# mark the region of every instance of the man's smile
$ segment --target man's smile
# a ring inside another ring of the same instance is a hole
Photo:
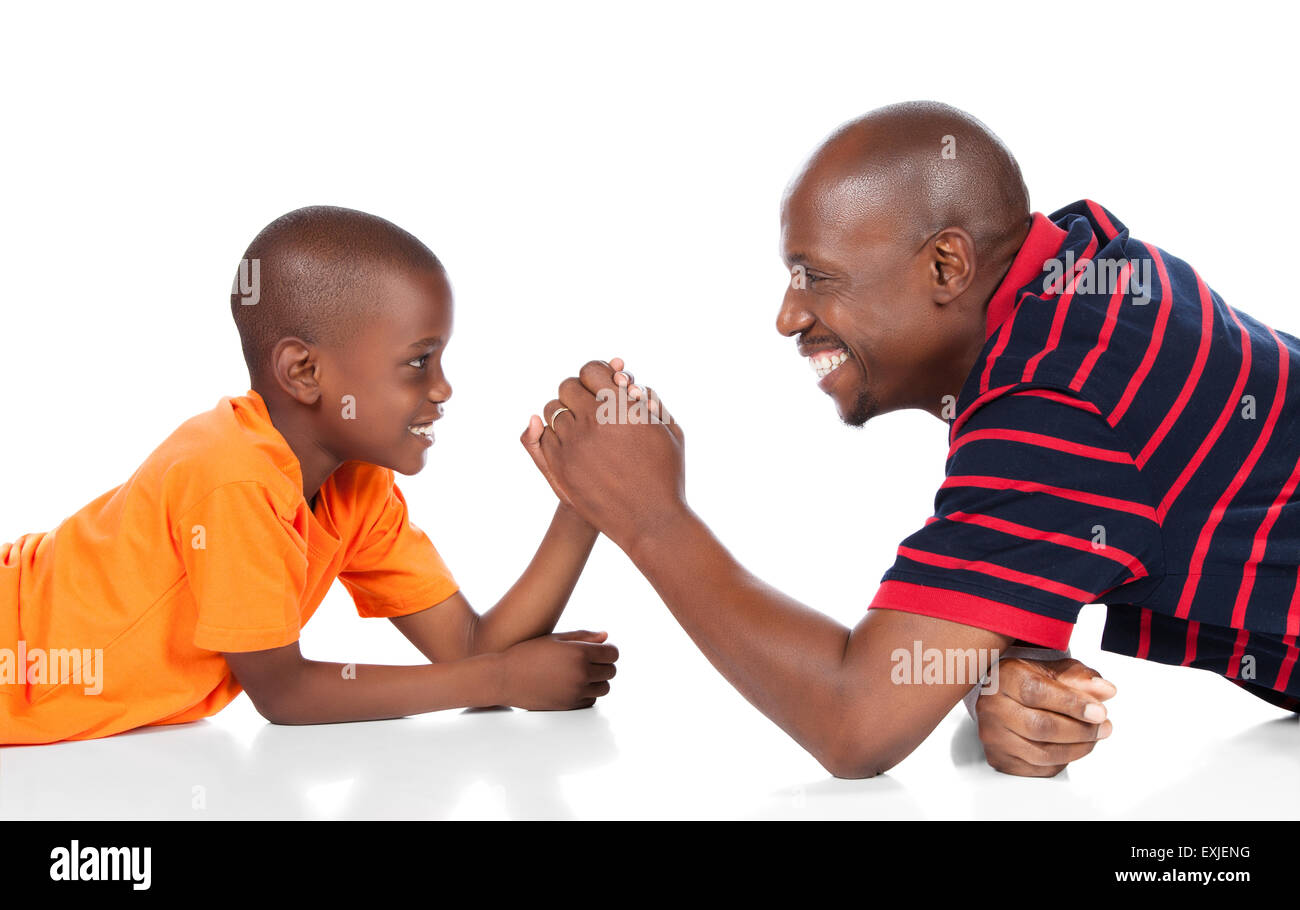
[[[846,361],[850,356],[846,350],[840,348],[822,351],[808,357],[809,364],[819,379],[824,379]]]
[[[807,359],[811,368],[818,378],[818,387],[825,391],[836,381],[831,378],[839,372],[842,365],[854,358],[847,346],[833,337],[827,338],[802,341],[798,344],[798,352]]]

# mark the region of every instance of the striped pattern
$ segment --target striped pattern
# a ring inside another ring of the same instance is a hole
[[[1133,239],[1115,216],[1087,199],[1047,216],[1035,215],[1028,240],[989,305],[986,344],[956,403],[946,473],[931,520],[903,542],[873,604],[961,621],[1061,648],[1083,604],[1108,604],[1104,649],[1157,661],[1212,670],[1274,704],[1300,711],[1300,578],[1300,379],[1294,368],[1300,342],[1225,304],[1191,266],[1150,244]]]

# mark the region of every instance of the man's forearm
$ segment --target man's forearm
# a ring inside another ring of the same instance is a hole
[[[485,655],[452,662],[410,666],[370,665],[304,661],[273,704],[257,706],[267,719],[277,724],[310,724],[385,719],[454,708],[491,706],[500,703],[500,667],[496,655]]]
[[[599,533],[570,508],[560,505],[533,559],[515,584],[495,606],[485,612],[475,623],[471,640],[471,653],[480,654],[501,651],[519,642],[552,632],[576,585]]]
[[[842,661],[851,631],[830,618],[777,591],[744,569],[694,513],[687,510],[623,547],[688,634],[718,671],[748,700],[814,756],[823,761],[838,745],[843,720]]]

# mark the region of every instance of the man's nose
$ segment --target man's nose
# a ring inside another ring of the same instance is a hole
[[[806,293],[788,285],[776,321],[777,331],[784,336],[789,337],[804,331],[813,323],[814,317],[803,303]]]

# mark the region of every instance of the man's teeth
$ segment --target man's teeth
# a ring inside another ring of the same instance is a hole
[[[809,364],[820,380],[832,372],[848,359],[848,353],[842,350],[827,352],[822,352],[809,357]]]
[[[408,431],[415,435],[423,437],[430,437],[433,433],[433,424],[431,423],[423,426],[412,426],[408,427]]]

